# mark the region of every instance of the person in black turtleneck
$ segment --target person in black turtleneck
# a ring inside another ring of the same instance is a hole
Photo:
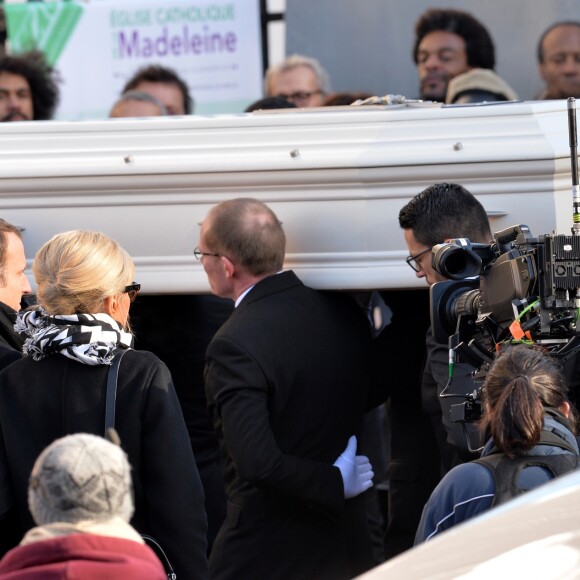
[[[31,286],[25,274],[26,261],[21,233],[19,229],[4,220],[0,219],[0,369],[21,356],[24,338],[14,330],[14,324],[16,320],[16,314],[20,307],[22,296],[31,293]]]

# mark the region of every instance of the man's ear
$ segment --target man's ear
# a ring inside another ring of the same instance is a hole
[[[235,272],[235,265],[230,259],[225,256],[221,256],[220,259],[222,262],[227,278],[232,278]]]

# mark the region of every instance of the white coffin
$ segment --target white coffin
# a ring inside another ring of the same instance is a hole
[[[550,101],[442,107],[432,104],[293,110],[230,116],[120,119],[102,121],[1,123],[0,128],[0,217],[24,228],[25,246],[29,259],[51,235],[71,228],[101,230],[118,240],[136,260],[138,279],[147,293],[208,292],[204,271],[191,254],[198,241],[199,225],[212,205],[230,197],[253,196],[269,204],[283,222],[288,239],[286,267],[293,268],[310,286],[328,289],[384,289],[423,286],[403,260],[407,253],[397,219],[400,208],[414,195],[435,181],[454,181],[463,184],[480,199],[490,216],[494,231],[518,223],[527,223],[534,234],[570,232],[572,204],[566,101]]]

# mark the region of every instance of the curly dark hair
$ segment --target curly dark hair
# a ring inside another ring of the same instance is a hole
[[[415,43],[413,51],[414,62],[418,64],[418,49],[422,40],[427,34],[439,30],[456,34],[464,39],[466,49],[468,65],[475,68],[494,69],[495,65],[495,48],[491,37],[487,29],[476,19],[471,15],[462,11],[450,9],[430,9],[421,15],[415,26]]]
[[[176,85],[182,93],[185,113],[189,115],[193,113],[194,103],[193,99],[190,94],[188,86],[177,74],[173,69],[159,65],[149,65],[139,69],[131,79],[127,82],[122,91],[124,93],[130,90],[135,90],[141,82],[150,82],[170,84]]]
[[[48,120],[52,118],[59,101],[59,91],[55,71],[47,62],[42,51],[32,51],[16,55],[6,56],[0,59],[0,73],[4,72],[20,76],[26,79],[30,88],[33,105],[34,120]]]

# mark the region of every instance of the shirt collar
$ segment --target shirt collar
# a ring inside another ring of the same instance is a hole
[[[234,307],[237,308],[242,301],[249,292],[254,288],[255,284],[253,284],[241,293],[238,297],[235,302]],[[273,275],[277,275],[283,272],[285,270],[281,270],[277,272]]]

